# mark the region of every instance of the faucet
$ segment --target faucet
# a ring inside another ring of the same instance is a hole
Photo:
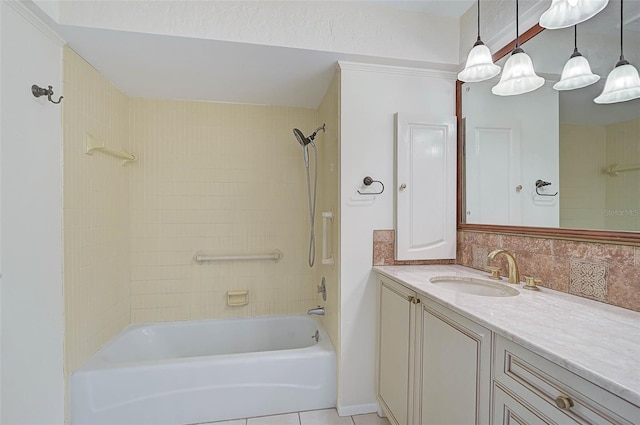
[[[316,308],[309,309],[307,312],[307,314],[312,315],[321,315],[321,316],[325,315],[325,312],[324,307],[322,307],[318,305],[318,307]]]
[[[514,256],[511,252],[504,249],[497,249],[488,254],[488,259],[493,260],[497,255],[502,254],[506,256],[508,263],[508,273],[509,277],[508,279],[509,283],[520,284],[520,276],[518,267]]]

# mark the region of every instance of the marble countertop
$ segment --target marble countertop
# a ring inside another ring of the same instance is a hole
[[[461,293],[439,287],[429,282],[429,278],[436,276],[463,276],[488,278],[488,273],[457,265],[429,265],[425,266],[374,266],[375,271],[399,282],[509,339],[636,405],[640,406],[640,313],[544,288],[539,291],[520,290],[523,285],[508,285],[519,289],[520,294],[512,297],[486,297]]]

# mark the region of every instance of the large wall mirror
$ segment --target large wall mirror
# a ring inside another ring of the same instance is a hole
[[[500,78],[479,83],[459,83],[457,95],[459,128],[458,228],[466,229],[631,243],[640,243],[640,99],[608,105],[597,104],[592,100],[601,93],[608,74],[620,57],[620,2],[612,0],[605,9],[593,18],[577,26],[577,48],[588,59],[594,73],[602,76],[599,82],[585,88],[560,92],[553,88],[574,48],[574,27],[555,30],[544,30],[536,26],[521,37],[521,45],[533,61],[537,74],[548,80],[541,89],[522,95],[505,97],[493,95],[490,91]],[[640,2],[628,1],[624,5],[624,56],[631,64],[640,69]],[[503,67],[512,47],[507,46],[496,55],[505,55],[496,62]]]

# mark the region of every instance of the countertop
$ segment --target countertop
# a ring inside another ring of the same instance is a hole
[[[519,289],[520,294],[512,297],[489,297],[465,294],[439,287],[429,282],[429,278],[436,276],[464,276],[488,278],[488,273],[457,265],[430,265],[426,266],[374,266],[374,271],[397,281],[507,338],[640,407],[640,313],[544,288],[539,291],[522,290],[520,285],[505,284]]]

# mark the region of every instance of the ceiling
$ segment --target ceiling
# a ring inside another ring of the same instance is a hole
[[[133,97],[174,99],[317,108],[335,72],[337,60],[417,67],[429,67],[433,65],[417,61],[393,60],[386,58],[234,42],[118,31],[69,25],[59,25],[45,16],[49,24],[67,41],[68,45],[124,93]],[[473,4],[474,0],[424,1],[379,1],[349,0],[391,8],[443,16],[460,16]],[[447,65],[440,69],[456,70],[456,65]]]
[[[402,61],[372,56],[352,55],[332,52],[193,38],[109,30],[57,24],[47,19],[73,49],[117,87],[128,95],[134,97],[191,100],[317,108],[335,72],[337,60],[417,67],[430,67],[434,65],[415,61]],[[476,4],[475,0],[456,0],[440,1],[432,0],[414,1],[348,0],[439,16],[459,17]],[[612,22],[619,21],[618,2],[612,1],[600,15],[605,19],[593,20],[580,25],[581,30],[600,31],[619,31]],[[627,0],[625,6],[625,31],[640,31],[640,0]],[[449,65],[441,68],[455,71],[458,65]]]

